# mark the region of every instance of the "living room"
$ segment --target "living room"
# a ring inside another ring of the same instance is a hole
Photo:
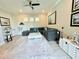
[[[5,41],[6,37],[5,32],[7,32],[5,31],[10,32],[9,38],[7,37],[8,40],[10,37],[14,43],[15,42],[13,38],[17,37],[15,36],[20,36],[24,35],[25,38],[25,34],[22,33],[24,32],[25,30],[27,34],[28,30],[29,32],[31,28],[45,28],[47,30],[49,28],[58,30],[60,34],[60,37],[63,37],[69,39],[73,39],[73,41],[75,37],[78,36],[79,30],[78,26],[79,23],[74,20],[74,18],[78,18],[77,17],[73,15],[78,15],[79,11],[78,7],[76,8],[73,6],[75,5],[74,1],[78,2],[76,1],[78,0],[58,0],[48,1],[50,2],[43,0],[44,1],[36,0],[35,1],[33,0],[34,1],[28,0],[20,0],[19,2],[15,0],[14,1],[10,0],[12,1],[8,0],[8,1],[1,0],[0,3],[0,25],[1,23],[0,28],[0,38],[1,38],[0,42],[0,46],[2,46],[6,44],[7,42],[7,44],[11,44],[12,43],[8,42]],[[37,5],[39,6],[32,6],[33,1],[34,2],[36,2],[38,3]],[[75,58],[76,59],[79,57],[73,57],[70,55],[73,59]],[[27,3],[24,2],[28,1],[27,2]],[[50,16],[55,16],[53,17]],[[69,55],[68,52],[67,54]],[[50,22],[51,20],[51,24]],[[79,3],[79,0],[78,1]],[[39,3],[40,2],[40,5]],[[78,19],[77,20],[78,22]]]

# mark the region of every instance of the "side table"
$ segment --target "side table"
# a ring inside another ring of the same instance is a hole
[[[6,36],[5,34],[7,42],[12,41],[12,37],[11,34],[7,34]],[[10,38],[11,40],[9,40]]]

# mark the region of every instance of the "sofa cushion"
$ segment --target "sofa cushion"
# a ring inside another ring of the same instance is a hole
[[[30,32],[31,31],[23,31],[22,34],[22,36],[28,36]]]

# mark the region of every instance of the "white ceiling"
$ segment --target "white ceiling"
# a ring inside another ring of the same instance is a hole
[[[47,12],[48,11],[56,5],[58,1],[61,1],[59,0],[47,0],[49,1],[45,0],[32,0],[32,2],[39,2],[41,4],[39,6],[35,6],[33,11],[31,8],[32,7],[27,6],[27,7],[24,6],[25,0],[0,0],[0,9],[6,11],[10,13],[16,14],[19,13],[19,10],[22,9],[23,13],[39,13],[43,11],[41,10],[45,10]],[[27,1],[28,0],[26,0],[26,4],[28,4]]]

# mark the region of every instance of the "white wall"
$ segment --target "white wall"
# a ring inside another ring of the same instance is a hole
[[[18,15],[14,15],[12,17],[14,23],[12,24],[13,26],[16,27],[16,25],[19,26],[19,24],[20,22],[23,22],[24,24],[27,28],[30,28],[30,27],[44,27],[47,26],[48,23],[47,23],[47,14],[45,14],[43,13],[43,14],[33,14],[33,15],[30,15],[30,14],[18,14]],[[30,22],[30,19],[29,19],[30,17],[38,17],[39,18],[39,21],[38,22]],[[28,21],[23,20],[26,19],[27,17]],[[14,24],[14,25],[13,24]]]
[[[4,26],[1,26],[1,23],[0,26],[0,45],[3,45],[5,42],[4,31],[3,30]],[[11,19],[10,20],[11,22],[12,19],[9,13],[6,12],[2,10],[0,10],[0,17],[3,17]]]
[[[10,26],[12,26],[12,22],[13,22],[11,14],[5,11],[0,9],[0,16],[3,17],[11,19],[10,20]],[[1,26],[0,24],[1,27],[5,27],[3,26]]]
[[[21,36],[22,31],[27,30],[28,30],[32,27],[46,27],[48,23],[47,20],[47,14],[46,13],[36,14],[21,14],[23,13],[15,15],[12,14],[11,17],[12,17],[11,24],[12,30],[14,35],[19,35],[20,34]],[[37,22],[30,22],[30,18],[29,20],[30,17],[38,17],[39,19],[39,21]],[[22,26],[18,25],[21,23],[19,22],[23,22],[25,24]],[[28,19],[28,21],[26,20],[24,19]]]
[[[51,13],[56,10],[57,12],[57,17],[56,24],[54,25],[48,25],[48,27],[60,29],[58,30],[61,30],[61,27],[64,27],[64,31],[63,29],[65,35],[71,35],[75,32],[78,32],[79,34],[79,27],[72,27],[70,26],[71,16],[72,4],[72,0],[63,0],[49,13]]]

